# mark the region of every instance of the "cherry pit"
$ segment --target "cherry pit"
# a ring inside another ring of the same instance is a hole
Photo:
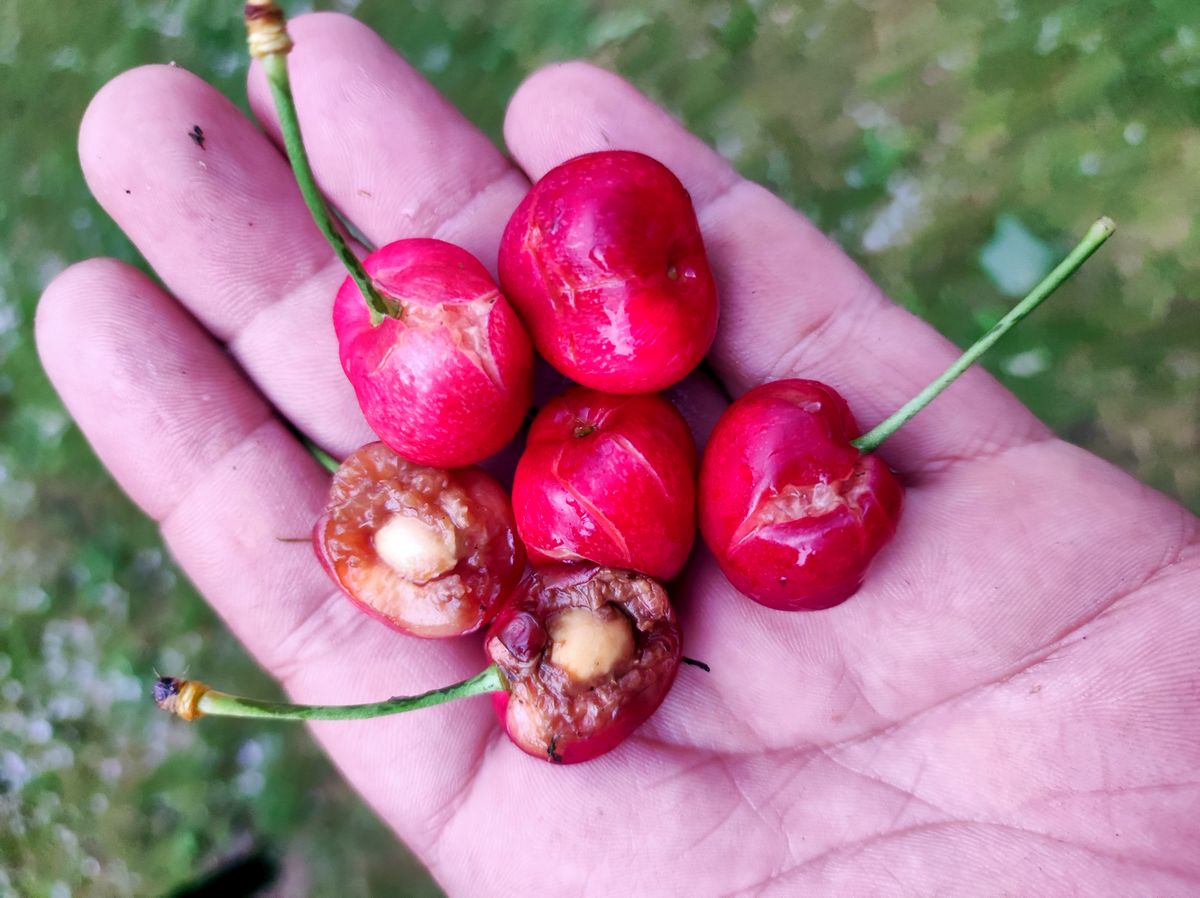
[[[263,702],[214,690],[199,681],[160,677],[153,692],[158,705],[188,720],[204,715],[302,720],[362,719],[403,712],[461,698],[489,694],[504,732],[525,753],[556,765],[585,761],[616,748],[650,718],[669,693],[683,658],[683,629],[669,596],[693,551],[697,531],[729,582],[750,600],[785,613],[834,608],[857,592],[900,525],[905,480],[875,450],[1065,281],[1113,233],[1112,221],[1103,218],[1042,282],[920,394],[865,434],[835,387],[799,377],[764,383],[735,398],[715,425],[700,457],[687,421],[662,393],[699,367],[718,333],[718,287],[688,191],[663,163],[631,149],[613,149],[571,158],[544,174],[515,209],[504,231],[493,279],[487,266],[460,247],[432,238],[398,239],[357,260],[318,191],[304,152],[285,62],[291,44],[280,9],[270,0],[251,0],[245,11],[250,47],[268,77],[295,177],[314,219],[349,273],[330,305],[340,360],[367,421],[379,439],[335,463],[327,507],[312,529],[315,554],[338,590],[359,608],[406,636],[434,639],[483,632],[483,671],[440,690],[360,705],[304,705]],[[513,441],[531,414],[534,350],[574,385],[533,414],[509,492],[478,465]],[[694,596],[687,613],[704,615],[704,596]]]

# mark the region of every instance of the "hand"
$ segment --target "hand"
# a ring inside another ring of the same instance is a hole
[[[685,667],[661,711],[622,748],[592,763],[562,769],[533,761],[506,742],[484,700],[382,720],[312,727],[348,778],[452,893],[466,894],[1190,893],[1200,887],[1200,655],[1200,558],[1195,517],[1091,455],[1059,441],[982,370],[973,370],[883,447],[910,490],[898,536],[876,561],[861,592],[840,608],[810,615],[769,612],[734,593],[702,550],[675,592],[689,654],[711,664],[711,675]],[[351,702],[434,688],[481,669],[479,638],[433,643],[396,635],[337,595],[309,551],[276,538],[306,532],[323,506],[328,477],[282,424],[285,418],[336,455],[371,440],[338,362],[328,309],[344,274],[310,222],[283,157],[262,73],[251,72],[250,99],[267,137],[208,85],[180,69],[150,66],[121,75],[98,94],[84,120],[79,147],[90,188],[159,274],[166,289],[119,262],[95,259],[70,268],[48,288],[38,315],[38,341],[48,372],[102,460],[162,531],[176,558],[244,642],[300,702]],[[721,291],[724,321],[710,360],[729,393],[787,375],[821,379],[841,390],[865,427],[879,421],[917,391],[956,354],[947,340],[887,300],[837,248],[782,202],[737,177],[718,156],[618,78],[581,63],[543,69],[516,93],[504,125],[512,165],[370,31],[343,16],[313,15],[293,22],[292,78],[311,155],[325,194],[375,242],[428,234],[459,243],[492,266],[502,227],[530,181],[571,155],[612,146],[642,150],[666,162],[692,191]],[[676,396],[703,435],[724,401],[697,378]]]

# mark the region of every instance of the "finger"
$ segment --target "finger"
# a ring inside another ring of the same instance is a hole
[[[92,193],[129,237],[176,297],[219,339],[231,342],[236,357],[273,404],[302,430],[335,452],[345,452],[371,438],[340,367],[330,319],[331,298],[345,276],[310,218],[284,159],[264,136],[225,98],[195,75],[174,67],[149,66],[126,72],[107,84],[90,103],[81,127],[79,145],[82,167]]]
[[[253,654],[279,676],[297,700],[336,703],[369,700],[449,684],[483,667],[477,640],[427,642],[396,634],[358,611],[334,590],[308,546],[280,540],[306,535],[323,507],[329,478],[300,446],[207,333],[147,277],[119,262],[96,260],[69,268],[48,287],[37,313],[37,343],[47,372],[92,446],[134,500],[159,521],[175,559]],[[442,810],[446,796],[461,787],[477,755],[470,750],[495,732],[486,702],[470,702],[382,721],[317,725],[316,733],[351,780],[392,813],[391,822],[419,848],[427,837],[426,822]],[[443,749],[450,741],[468,747],[449,756]],[[237,683],[213,684],[236,691]]]
[[[739,177],[715,152],[684,130],[674,119],[616,76],[581,62],[543,68],[524,83],[511,101],[505,124],[506,141],[519,164],[535,179],[570,156],[607,148],[637,149],[661,160],[678,175],[693,195],[722,302],[721,326],[710,358],[734,395],[760,382],[787,377],[805,377],[826,381],[845,395],[863,427],[872,426],[912,397],[958,355],[956,348],[923,322],[887,300],[854,263],[808,221],[761,188]],[[1021,404],[981,369],[971,371],[886,445],[886,456],[903,469],[913,470],[940,460],[994,452],[1043,436],[1045,431]]]
[[[322,192],[374,243],[381,244],[411,236],[433,236],[464,246],[494,272],[501,229],[528,186],[523,175],[469,122],[370,28],[349,17],[333,14],[316,14],[297,18],[288,25],[296,46],[287,60],[305,143]],[[268,133],[282,146],[277,114],[260,64],[251,68],[248,87],[251,108]]]

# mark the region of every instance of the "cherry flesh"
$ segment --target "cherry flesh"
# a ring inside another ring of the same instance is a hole
[[[333,478],[327,510],[314,527],[313,538],[316,554],[336,584],[359,607],[398,630],[422,637],[449,637],[473,631],[492,619],[504,598],[518,582],[526,560],[516,533],[509,500],[503,488],[479,468],[446,470],[412,464],[378,441],[361,447],[345,460]]]
[[[645,155],[627,151],[604,151],[576,157],[551,170],[532,188],[509,221],[500,246],[499,269],[503,288],[529,327],[538,351],[558,370],[580,384],[613,393],[655,392],[676,383],[697,366],[715,337],[719,304],[690,197],[678,179],[662,164]]]
[[[467,251],[443,241],[422,238],[396,241],[370,253],[362,263],[381,293],[396,309],[375,326],[357,284],[348,277],[337,294],[333,314],[342,366],[354,388],[367,423],[390,448],[416,463],[440,467],[456,467],[478,462],[502,448],[516,433],[531,402],[533,357],[531,343],[523,325],[482,264]]]
[[[588,760],[616,747],[656,710],[670,689],[681,659],[681,632],[664,588],[657,582],[638,573],[588,565],[560,565],[533,571],[509,598],[487,632],[484,649],[506,678],[510,691],[493,693],[493,704],[509,738],[526,753],[555,763],[574,763]]]
[[[623,397],[576,386],[547,404],[535,418],[515,474],[512,493],[518,531],[535,566],[561,561],[589,561],[599,565],[634,570],[666,581],[677,575],[686,561],[696,534],[695,505],[696,449],[685,420],[668,400],[654,393]]]
[[[747,392],[730,406],[715,426],[702,459],[699,490],[700,522],[703,537],[725,575],[738,590],[762,605],[783,610],[812,610],[835,606],[858,590],[870,561],[894,534],[902,506],[902,486],[878,456],[862,453],[850,443],[860,431],[844,399],[833,388],[815,381],[792,379],[768,383]]]

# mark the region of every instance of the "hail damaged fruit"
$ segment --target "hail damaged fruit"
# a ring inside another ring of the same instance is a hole
[[[335,300],[333,316],[342,366],[353,386],[368,424],[394,451],[421,464],[455,467],[478,462],[502,448],[517,432],[532,398],[532,346],[524,327],[483,266],[469,252],[443,241],[422,238],[396,241],[370,254],[362,263],[392,310],[375,326],[357,284],[347,277]]]
[[[514,587],[524,566],[524,552],[517,538],[508,497],[498,483],[478,468],[441,469],[416,465],[397,455],[380,441],[362,447],[345,460],[333,478],[327,510],[314,527],[313,540],[318,557],[335,582],[357,605],[395,628],[421,637],[445,637],[471,632],[491,620],[504,596]]]
[[[655,394],[619,396],[576,387],[547,404],[534,420],[513,481],[513,502],[519,532],[533,564],[586,560],[600,565],[635,570],[667,581],[679,573],[686,561],[695,537],[695,503],[696,451],[687,423],[668,400]]]
[[[549,171],[529,192],[508,223],[501,244],[499,266],[502,285],[532,333],[537,349],[556,369],[582,385],[614,393],[644,393],[663,389],[679,381],[699,364],[716,334],[719,304],[690,197],[680,182],[664,165],[641,153],[607,150],[576,157]]]
[[[738,590],[761,604],[783,610],[810,610],[830,607],[843,601],[858,590],[870,561],[894,534],[902,503],[902,487],[887,466],[875,455],[862,453],[850,443],[860,431],[844,399],[833,388],[815,381],[792,379],[765,384],[746,393],[730,406],[714,428],[702,460],[699,493],[701,533],[724,573]]]
[[[486,634],[485,650],[509,683],[509,691],[492,694],[496,711],[510,739],[527,753],[558,764],[586,761],[614,748],[654,712],[670,689],[681,658],[681,632],[664,588],[654,580],[635,572],[585,565],[559,565],[532,572],[510,597]]]

